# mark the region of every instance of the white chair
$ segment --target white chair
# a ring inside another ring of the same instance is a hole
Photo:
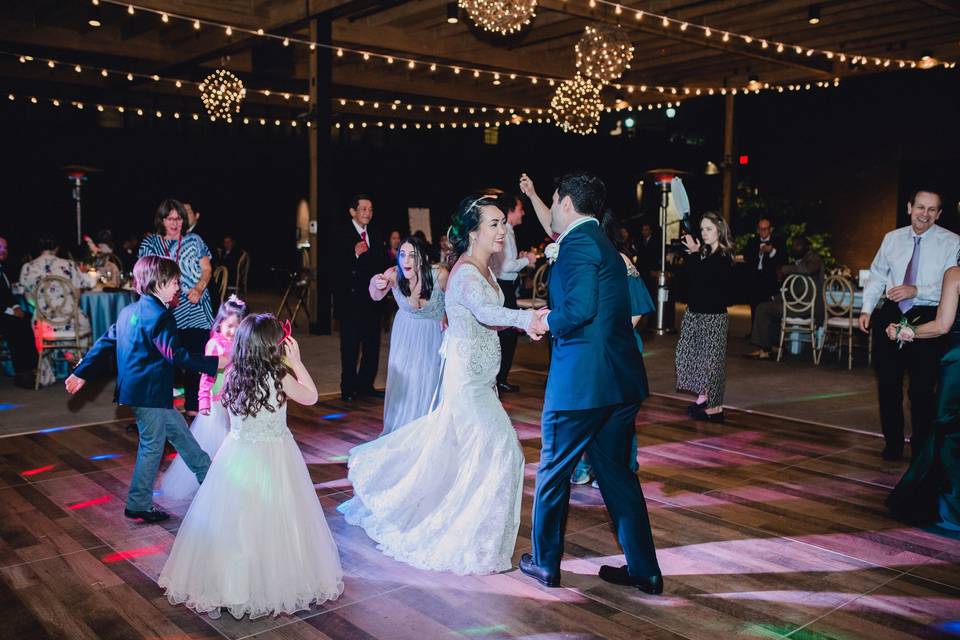
[[[854,337],[858,330],[858,318],[854,316],[855,293],[853,284],[850,280],[842,275],[832,275],[825,279],[823,292],[824,310],[824,333],[820,348],[821,353],[830,338],[835,336],[837,343],[837,357],[839,362],[842,355],[844,335],[846,338],[848,357],[848,370],[852,369],[853,359]],[[868,364],[872,363],[872,332],[868,339]]]
[[[247,288],[247,282],[250,260],[249,254],[245,251],[241,251],[241,254],[238,260],[235,277],[233,284],[228,286],[228,290],[242,297],[246,294]]]
[[[798,274],[791,274],[785,279],[781,289],[781,295],[783,304],[782,311],[780,340],[777,361],[781,361],[783,352],[783,346],[787,333],[794,335],[799,335],[801,341],[809,341],[813,352],[813,359],[815,364],[819,364],[820,354],[817,347],[815,309],[817,292],[815,282],[811,277]]]
[[[218,308],[226,298],[229,275],[227,266],[220,265],[214,269],[212,275],[213,289],[218,297],[216,301],[217,303],[215,308]]]
[[[34,388],[39,388],[41,367],[44,356],[48,351],[63,351],[67,349],[75,349],[75,361],[79,361],[91,342],[91,330],[89,321],[82,314],[79,307],[80,294],[69,279],[61,276],[49,275],[42,278],[34,288],[33,297],[35,306],[34,319],[34,333],[37,339],[38,357],[37,375]]]
[[[534,273],[531,293],[532,297],[528,298],[518,298],[516,301],[518,308],[536,310],[545,307],[547,302],[547,295],[546,272],[548,265],[546,262],[538,267]]]

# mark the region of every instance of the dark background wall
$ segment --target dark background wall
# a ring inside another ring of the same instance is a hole
[[[302,127],[220,126],[129,115],[107,118],[93,110],[29,105],[21,97],[0,105],[0,135],[4,148],[4,202],[0,233],[11,240],[13,259],[32,246],[40,231],[54,231],[68,241],[74,234],[74,209],[63,165],[76,164],[97,167],[84,187],[84,232],[91,233],[110,226],[117,237],[149,231],[155,205],[168,195],[191,201],[202,211],[201,235],[214,248],[224,233],[233,233],[253,255],[253,275],[261,284],[270,281],[266,267],[293,262],[296,204],[308,191],[307,131]],[[944,191],[945,225],[956,229],[960,159],[956,71],[913,71],[848,80],[835,89],[736,98],[736,154],[749,154],[749,165],[738,167],[737,178],[777,202],[787,202],[811,230],[831,232],[835,256],[853,268],[866,267],[886,231],[905,222],[905,203],[915,185],[932,184]],[[720,177],[702,175],[707,161],[721,162],[723,102],[717,97],[688,100],[671,120],[661,111],[643,111],[633,129],[615,137],[607,134],[627,113],[604,115],[600,135],[584,137],[563,134],[550,124],[500,128],[498,145],[483,144],[483,129],[398,131],[374,128],[333,130],[337,192],[325,196],[320,207],[345,220],[349,195],[363,191],[375,199],[375,220],[381,227],[406,229],[406,207],[430,207],[435,237],[445,229],[457,201],[475,189],[487,187],[515,188],[521,171],[530,173],[545,199],[552,190],[552,178],[573,167],[599,172],[609,187],[609,204],[623,219],[656,214],[656,195],[648,178],[642,202],[636,202],[636,185],[648,169],[666,165],[692,171],[685,181],[695,213],[719,208]],[[521,245],[539,243],[542,238],[532,218],[520,230]],[[751,231],[756,214],[733,219],[736,232]]]

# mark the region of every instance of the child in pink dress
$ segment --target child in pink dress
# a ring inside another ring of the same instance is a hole
[[[219,370],[215,378],[205,374],[201,376],[198,400],[200,412],[191,424],[191,431],[198,444],[212,459],[231,429],[229,417],[221,401],[222,388],[226,370]],[[221,305],[211,330],[211,336],[205,347],[205,355],[231,355],[235,331],[246,314],[246,303],[233,295]],[[163,476],[160,485],[161,496],[171,500],[192,498],[199,486],[195,476],[188,468],[181,457],[177,455]]]

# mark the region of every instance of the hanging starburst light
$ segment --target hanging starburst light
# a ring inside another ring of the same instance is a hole
[[[510,34],[518,31],[528,24],[535,15],[537,0],[459,0],[459,4],[477,25],[486,30],[504,35]]]
[[[578,73],[573,79],[565,81],[558,86],[551,102],[551,109],[556,125],[566,132],[584,135],[596,133],[603,106],[600,96],[600,84],[591,81]]]
[[[218,69],[205,78],[199,87],[202,101],[207,112],[212,120],[223,119],[231,123],[233,115],[239,113],[241,101],[245,98],[246,90],[241,80],[231,72],[223,69]]]
[[[585,76],[604,83],[608,83],[621,77],[628,68],[633,57],[634,49],[625,32],[618,27],[602,27],[587,26],[582,37],[575,47],[577,69]]]

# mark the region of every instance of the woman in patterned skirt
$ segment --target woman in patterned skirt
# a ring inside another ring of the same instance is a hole
[[[683,319],[676,353],[677,389],[698,394],[695,402],[688,407],[688,413],[696,419],[720,423],[724,422],[723,401],[725,382],[725,367],[728,321],[727,308],[732,269],[733,244],[728,224],[714,212],[707,212],[701,220],[699,241],[688,234],[684,236],[683,243],[687,251],[686,268],[689,281],[688,307]]]
[[[139,249],[139,257],[154,255],[170,258],[177,262],[181,272],[181,289],[173,311],[177,324],[179,341],[192,353],[203,354],[213,321],[210,296],[207,287],[212,276],[211,253],[199,235],[191,233],[184,234],[184,225],[188,215],[182,203],[173,199],[165,199],[158,207],[154,220],[156,233],[144,237]],[[182,371],[185,397],[185,411],[188,415],[197,416],[200,374],[190,371]]]

